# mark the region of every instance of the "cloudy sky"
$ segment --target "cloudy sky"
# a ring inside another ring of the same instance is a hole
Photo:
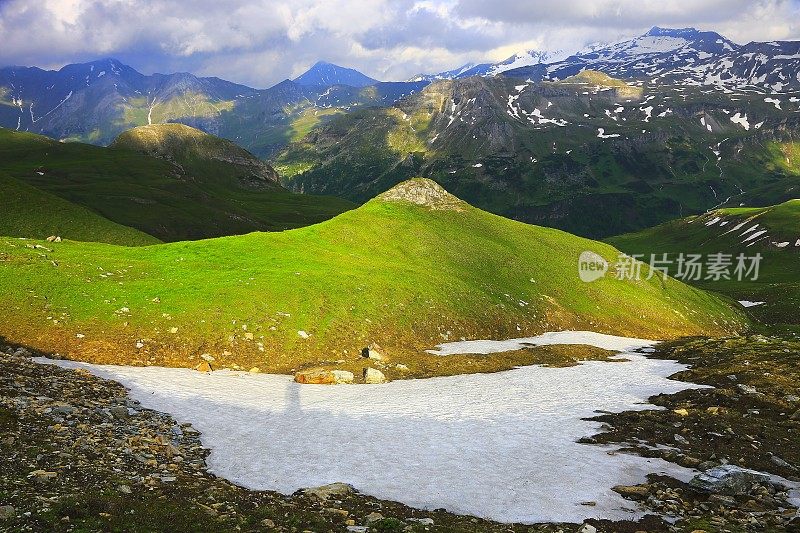
[[[184,71],[223,78],[261,88],[295,76],[320,59],[355,68],[382,80],[403,80],[421,72],[436,72],[454,68],[467,62],[498,61],[524,49],[574,50],[591,43],[613,41],[643,33],[653,25],[714,30],[741,44],[755,40],[800,39],[800,0],[411,0],[0,0],[0,65],[33,65],[48,68],[105,57],[115,57],[145,73]]]

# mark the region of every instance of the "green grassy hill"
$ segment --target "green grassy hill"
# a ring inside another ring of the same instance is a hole
[[[527,225],[487,213],[458,200],[429,180],[412,180],[330,221],[286,232],[253,234],[200,241],[174,243],[134,249],[95,243],[58,243],[50,253],[27,248],[10,239],[0,239],[0,333],[10,340],[67,356],[100,362],[195,366],[203,353],[213,354],[216,366],[239,366],[281,372],[323,362],[346,368],[358,367],[360,348],[376,341],[392,361],[407,364],[412,372],[449,364],[443,359],[421,353],[439,343],[464,338],[510,338],[566,329],[586,329],[609,333],[656,338],[737,331],[747,326],[744,318],[727,300],[672,280],[622,281],[608,277],[589,284],[578,280],[578,255],[589,249],[614,262],[619,254],[613,247],[556,230]]]
[[[85,208],[21,182],[0,172],[0,194],[3,206],[0,210],[0,235],[38,239],[45,239],[50,236],[59,236],[63,238],[77,241],[100,242],[128,246],[155,244],[161,241],[143,232],[117,224]]]
[[[800,200],[792,200],[778,205],[761,208],[732,208],[715,210],[705,214],[673,221],[645,230],[608,239],[611,244],[628,253],[645,255],[668,253],[670,258],[676,258],[679,253],[708,255],[718,253],[753,256],[757,253],[763,255],[758,280],[708,280],[690,281],[695,285],[727,294],[739,300],[762,301],[767,303],[748,309],[748,313],[766,324],[800,324],[800,316],[797,312],[800,307],[800,213]]]
[[[0,170],[14,178],[96,212],[112,221],[138,229],[165,241],[203,238],[259,231],[277,231],[304,226],[325,220],[352,207],[353,203],[335,198],[296,194],[285,190],[271,180],[269,167],[242,155],[243,150],[237,148],[229,152],[229,161],[223,160],[225,147],[230,147],[230,143],[181,125],[177,134],[171,124],[138,129],[120,139],[116,148],[107,148],[78,143],[61,143],[45,137],[0,128]],[[149,149],[146,139],[134,144],[133,138],[164,130],[168,150],[152,155],[140,152]],[[189,148],[177,148],[183,142]]]
[[[206,178],[217,183],[223,179],[229,179],[232,187],[242,186],[247,188],[280,190],[277,173],[271,167],[231,141],[210,135],[199,130],[182,124],[157,124],[137,127],[122,133],[111,143],[110,148],[135,151],[166,160],[180,166],[184,172],[202,178]]]

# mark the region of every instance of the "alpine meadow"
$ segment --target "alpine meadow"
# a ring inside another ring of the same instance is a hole
[[[227,3],[81,0],[33,3],[0,1],[0,471],[0,531],[63,532],[348,532],[730,533],[800,531],[800,29],[798,0],[746,2],[562,2],[233,0]]]

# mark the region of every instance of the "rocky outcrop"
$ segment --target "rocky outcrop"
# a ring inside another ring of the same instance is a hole
[[[433,180],[422,178],[414,178],[401,183],[377,197],[379,201],[390,202],[407,202],[435,210],[446,210],[463,211],[467,204],[448,192]]]

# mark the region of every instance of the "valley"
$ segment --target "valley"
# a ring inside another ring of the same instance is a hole
[[[337,116],[279,154],[274,163],[289,186],[295,190],[338,195],[358,202],[415,174],[430,177],[478,207],[525,222],[557,227],[581,235],[600,238],[647,227],[684,215],[700,213],[717,206],[766,205],[795,198],[798,188],[798,168],[788,154],[795,148],[800,100],[783,97],[780,111],[762,92],[730,91],[661,84],[655,86],[632,84],[587,71],[562,81],[534,83],[508,78],[470,78],[454,81],[439,81],[388,109],[378,108]]]
[[[277,184],[277,176],[270,167],[231,143],[185,126],[175,125],[159,125],[130,131],[119,137],[111,147],[106,148],[78,143],[60,143],[42,136],[0,129],[0,171],[16,180],[89,210],[113,222],[138,229],[164,241],[195,239],[257,231],[289,229],[324,220],[353,207],[351,203],[340,199],[293,194]],[[26,205],[27,216],[35,216],[38,209],[44,210],[37,216],[47,216],[48,203]],[[172,148],[162,145],[159,152],[152,152],[147,144],[155,139],[174,141]],[[65,227],[53,226],[52,234],[77,240],[81,234],[69,234]],[[30,233],[26,236],[44,238],[49,235]],[[92,241],[104,241],[98,237],[86,239]]]

